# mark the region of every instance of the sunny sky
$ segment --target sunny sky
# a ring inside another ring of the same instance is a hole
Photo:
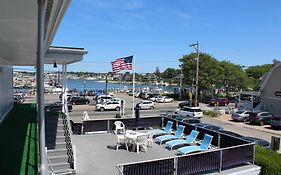
[[[179,68],[179,58],[194,51],[194,49],[188,45],[199,40],[200,46],[200,51],[210,54],[219,60],[228,60],[236,64],[247,66],[262,64],[271,63],[273,59],[281,59],[281,0],[73,0],[63,19],[52,45],[59,46],[84,47],[88,52],[83,61],[72,65],[68,66],[68,71],[111,72],[111,61],[119,57],[135,54],[136,72],[154,72],[157,66],[161,72],[170,67]]]

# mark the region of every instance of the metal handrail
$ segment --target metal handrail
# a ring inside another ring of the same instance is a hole
[[[48,166],[51,170],[52,174],[54,171],[54,170],[50,162],[50,160],[47,154],[47,147],[45,147],[45,152],[47,159]]]

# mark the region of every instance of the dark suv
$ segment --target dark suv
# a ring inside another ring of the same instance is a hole
[[[48,111],[62,111],[62,105],[63,107],[62,102],[55,102],[51,104],[50,104],[46,106],[45,105],[45,110]],[[69,112],[72,111],[73,108],[71,104],[69,103],[67,103],[68,110]]]
[[[89,104],[89,100],[83,97],[79,96],[74,96],[69,99],[71,100],[69,100],[72,105],[75,105],[78,104],[76,105],[81,104]]]
[[[265,124],[269,124],[270,120],[273,119],[273,115],[271,113],[267,112],[251,112],[249,118],[250,125],[251,124],[259,124],[261,126]]]

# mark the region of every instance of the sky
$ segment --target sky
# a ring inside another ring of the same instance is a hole
[[[161,72],[168,68],[179,68],[179,58],[196,50],[188,45],[198,41],[200,52],[208,53],[219,60],[227,60],[233,63],[248,66],[272,63],[272,59],[281,59],[281,0],[72,0],[70,5],[61,23],[54,39],[52,45],[57,46],[82,47],[89,52],[84,57],[83,61],[68,66],[68,71],[108,72],[111,71],[111,62],[117,58],[125,56],[134,55],[136,73],[154,72],[158,66]]]

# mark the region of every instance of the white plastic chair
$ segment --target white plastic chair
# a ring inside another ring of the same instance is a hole
[[[82,119],[82,122],[85,121],[89,120],[89,116],[87,112],[88,111],[84,111]]]
[[[153,143],[153,133],[149,133],[148,135],[147,144],[148,147],[152,147]]]
[[[125,144],[127,151],[128,151],[127,137],[126,139],[125,134],[116,134],[117,138],[116,150],[118,151],[118,149],[121,144]]]
[[[125,131],[125,124],[124,123],[120,121],[116,121],[115,123],[114,121],[115,127],[115,134],[124,133]]]
[[[137,138],[135,142],[135,143],[137,147],[137,154],[139,154],[139,151],[140,147],[144,148],[144,152],[146,152],[148,139],[148,135],[139,135],[141,136],[137,136]]]

